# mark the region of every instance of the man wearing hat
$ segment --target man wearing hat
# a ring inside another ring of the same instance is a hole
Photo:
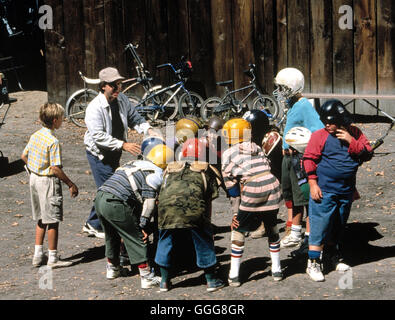
[[[136,143],[127,142],[128,127],[146,135],[158,135],[149,124],[135,109],[131,104],[127,96],[121,92],[121,87],[123,78],[119,73],[117,69],[112,67],[103,68],[99,73],[99,77],[100,81],[99,88],[100,93],[89,104],[86,110],[85,121],[87,128],[84,138],[84,143],[86,147],[87,156],[97,188],[98,188],[114,173],[115,169],[119,167],[120,158],[123,150],[135,155],[140,154],[140,145]],[[87,221],[82,230],[92,236],[104,238],[104,233],[93,205]]]

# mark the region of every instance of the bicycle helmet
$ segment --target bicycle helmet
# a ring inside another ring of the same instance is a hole
[[[190,138],[183,143],[181,154],[182,152],[182,159],[187,160],[195,160],[205,162],[207,162],[208,154],[208,145],[206,139],[202,138],[199,139],[195,138]]]
[[[251,137],[251,125],[247,120],[240,118],[235,118],[227,121],[224,125],[222,130],[222,134],[226,141],[229,145],[233,145],[240,142],[249,141]]]
[[[264,136],[269,130],[269,120],[265,112],[264,112],[260,110],[249,110],[251,111],[247,111],[243,116],[243,120],[244,119],[251,123],[252,131],[251,130],[252,140],[260,146],[262,142]]]
[[[295,68],[285,68],[280,70],[274,80],[275,85],[278,87],[273,91],[273,95],[279,102],[283,102],[289,99],[297,94],[302,92],[304,88],[304,76],[301,71]]]
[[[150,161],[157,166],[163,169],[164,170],[167,166],[167,164],[173,161],[174,161],[174,153],[170,148],[163,144],[160,144],[155,146],[149,151],[145,157],[145,159]]]
[[[208,125],[208,130],[212,129],[216,131],[218,131],[222,129],[225,123],[226,122],[222,119],[216,116],[214,116],[209,120]]]
[[[154,137],[150,136],[143,139],[141,146],[141,153],[144,155],[148,154],[151,149],[155,146],[161,144],[165,145],[166,144],[163,138],[157,137],[156,136]]]
[[[294,127],[289,130],[285,136],[285,142],[290,146],[299,152],[303,154],[306,148],[311,136],[311,132],[309,129],[302,127]]]
[[[336,99],[332,99],[325,102],[321,107],[319,112],[321,121],[325,124],[332,124],[348,126],[352,123],[351,114],[347,111],[342,102]]]
[[[177,121],[175,131],[176,129],[175,135],[177,140],[180,144],[184,142],[189,138],[195,137],[197,135],[198,131],[198,130],[203,128],[203,125],[201,121],[197,118],[192,116],[188,116],[188,117],[180,119],[181,120]]]

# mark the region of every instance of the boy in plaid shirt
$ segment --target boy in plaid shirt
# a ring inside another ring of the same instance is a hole
[[[59,222],[63,220],[63,201],[62,190],[60,181],[63,181],[69,188],[71,197],[76,197],[78,194],[78,188],[67,176],[62,169],[61,153],[59,140],[54,135],[54,130],[59,129],[63,121],[64,113],[64,109],[61,105],[53,103],[46,103],[40,107],[39,118],[43,126],[40,130],[36,131],[31,137],[21,156],[22,160],[27,164],[28,171],[30,172],[30,187],[33,219],[37,221],[35,240],[35,250],[32,263],[34,267],[38,267],[44,264],[45,257],[43,253],[43,243],[47,227],[48,229],[48,251],[49,255],[47,265],[52,268],[64,267],[72,264],[72,262],[60,260],[57,253],[58,233]]]

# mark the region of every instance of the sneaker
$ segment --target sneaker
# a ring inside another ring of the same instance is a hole
[[[88,233],[88,236],[94,236],[98,238],[104,239],[105,237],[105,233],[102,231],[100,231],[91,226],[89,223],[85,223],[85,224],[82,229],[83,234],[84,233]]]
[[[169,282],[160,282],[159,291],[157,292],[166,292],[170,289],[171,285],[171,283]]]
[[[72,265],[74,263],[71,261],[67,261],[61,260],[58,256],[55,261],[51,262],[49,261],[47,262],[47,266],[53,269],[58,268],[67,267]]]
[[[306,271],[306,272],[310,277],[313,280],[318,282],[326,280],[324,278],[324,276],[321,270],[321,261],[319,260],[312,259],[308,259],[308,265]]]
[[[272,277],[274,281],[279,281],[283,280],[283,275],[281,271],[279,272],[272,272]]]
[[[282,238],[282,239],[280,242],[280,247],[282,248],[286,248],[291,247],[298,246],[301,244],[302,238],[300,237],[301,238],[294,237],[290,232],[290,234]]]
[[[258,229],[250,233],[251,238],[256,239],[264,237],[266,232],[265,233],[265,228],[263,222],[258,228]]]
[[[352,269],[351,268],[348,264],[346,264],[343,257],[338,249],[332,249],[334,248],[327,250],[324,249],[323,258],[323,262],[325,269],[324,271],[329,272],[333,270],[343,273]]]
[[[207,291],[209,292],[213,292],[220,289],[224,287],[224,285],[225,285],[223,281],[219,279],[216,279],[216,280],[208,282],[207,283]]]
[[[307,241],[304,241],[298,249],[291,252],[289,256],[296,259],[303,258],[307,258],[308,256],[308,254],[309,246]]]
[[[120,266],[116,266],[112,264],[108,263],[107,262],[106,269],[106,278],[110,280],[123,276],[126,276],[127,272],[127,269],[125,269]]]
[[[239,279],[239,277],[235,277],[233,278],[228,278],[228,282],[229,286],[238,287],[242,284],[241,283]]]
[[[147,289],[160,286],[161,282],[161,277],[157,276],[156,277],[152,271],[148,276],[141,277],[141,288],[143,289]]]
[[[46,256],[43,254],[39,256],[33,256],[32,263],[33,267],[40,267],[40,266],[45,264]]]

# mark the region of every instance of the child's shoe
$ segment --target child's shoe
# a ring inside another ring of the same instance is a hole
[[[274,281],[279,281],[283,280],[283,275],[281,271],[277,272],[272,272],[272,277]]]
[[[148,289],[150,288],[159,286],[161,283],[161,277],[157,276],[152,272],[149,275],[145,276],[140,276],[141,278],[141,288],[144,289]]]
[[[33,267],[40,267],[40,266],[45,264],[46,256],[44,254],[37,256],[33,256],[32,263]]]
[[[286,248],[291,247],[298,246],[301,244],[302,238],[294,237],[290,232],[290,234],[284,237],[280,242],[281,248]]]
[[[213,292],[224,287],[224,285],[225,285],[223,281],[219,279],[214,279],[216,280],[207,282],[207,291],[209,292]]]
[[[238,276],[233,278],[228,278],[228,282],[229,286],[238,287],[241,285],[240,281]]]
[[[318,282],[326,280],[325,279],[323,273],[322,274],[321,261],[318,259],[308,259],[308,265],[306,271],[306,272],[310,277],[313,280]]]
[[[127,272],[127,269],[125,269],[120,266],[116,266],[110,263],[107,263],[106,268],[106,278],[110,280],[123,276],[125,276]]]
[[[170,287],[171,287],[171,283],[169,282],[160,282],[160,285],[158,293],[159,292],[165,292],[169,291]]]

